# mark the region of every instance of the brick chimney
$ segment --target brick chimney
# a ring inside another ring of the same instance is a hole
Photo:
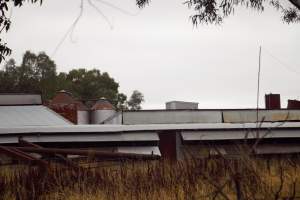
[[[300,101],[298,100],[288,100],[288,107],[286,108],[291,109],[300,109]]]
[[[269,93],[271,94],[266,94],[265,97],[265,108],[268,109],[281,109],[280,94],[275,94]]]

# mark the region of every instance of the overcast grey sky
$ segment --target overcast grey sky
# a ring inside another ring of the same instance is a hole
[[[8,44],[13,50],[12,56],[20,64],[23,53],[27,50],[36,52],[44,51],[56,61],[58,71],[66,71],[77,67],[96,68],[108,72],[120,85],[120,91],[128,95],[135,89],[141,91],[145,96],[146,101],[142,108],[163,108],[166,101],[175,100],[194,101],[199,102],[199,108],[243,108],[256,106],[256,90],[259,44],[263,47],[262,56],[261,91],[260,106],[264,105],[263,93],[281,93],[283,107],[288,98],[300,99],[300,53],[300,24],[286,25],[281,20],[281,14],[272,8],[266,8],[266,12],[260,13],[242,8],[235,11],[235,15],[227,18],[221,26],[203,25],[197,28],[193,27],[189,17],[194,12],[182,4],[183,0],[153,0],[149,6],[140,11],[135,5],[135,0],[107,0],[123,9],[134,14],[133,16],[124,14],[97,1],[93,1],[101,10],[113,25],[113,30],[109,27],[108,23],[92,8],[85,2],[84,7],[84,12],[74,31],[75,42],[68,37],[54,56],[53,51],[79,13],[80,0],[43,0],[43,6],[27,4],[23,7],[14,9],[12,13],[12,26],[5,38]],[[274,58],[279,59],[284,65]],[[270,57],[269,53],[276,57]]]

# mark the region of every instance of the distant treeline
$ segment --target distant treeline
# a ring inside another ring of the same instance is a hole
[[[127,96],[124,94],[119,92],[119,84],[106,72],[101,73],[100,70],[96,69],[89,70],[82,68],[72,70],[67,73],[63,72],[57,73],[55,63],[46,53],[42,52],[36,54],[29,51],[26,51],[23,57],[21,64],[17,65],[14,59],[8,60],[0,72],[0,93],[7,93],[13,92],[24,93],[41,93],[44,100],[51,100],[57,91],[64,90],[72,93],[75,98],[82,99],[97,99],[103,97],[107,99],[118,109],[141,109],[140,105],[144,100],[143,96],[139,91],[134,91],[129,100],[127,102]]]

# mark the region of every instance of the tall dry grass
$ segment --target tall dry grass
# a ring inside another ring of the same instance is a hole
[[[52,164],[48,169],[27,166],[9,167],[2,167],[0,173],[0,199],[22,199],[26,200],[45,199],[93,200],[116,199],[173,199],[201,199],[205,200],[216,199],[237,199],[241,200],[250,199],[265,199],[269,200],[286,199],[298,199],[295,197],[300,196],[300,158],[296,157],[292,158],[274,158],[266,159],[247,157],[226,158],[221,156],[198,159],[190,157],[178,162],[162,161],[122,161],[109,165],[101,163],[78,169],[74,169]]]

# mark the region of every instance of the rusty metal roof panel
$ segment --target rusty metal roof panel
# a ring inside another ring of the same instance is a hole
[[[300,121],[300,110],[259,110],[258,113],[258,121],[272,122],[285,121]],[[245,110],[241,111],[235,110],[237,111],[231,110],[233,111],[223,111],[223,115],[224,123],[252,123],[257,121],[257,111],[255,110]]]
[[[7,127],[14,128],[12,127],[34,126],[54,126],[56,125],[67,126],[72,124],[51,110],[44,106],[40,105],[32,106],[33,105],[29,106],[0,106],[0,127]]]

